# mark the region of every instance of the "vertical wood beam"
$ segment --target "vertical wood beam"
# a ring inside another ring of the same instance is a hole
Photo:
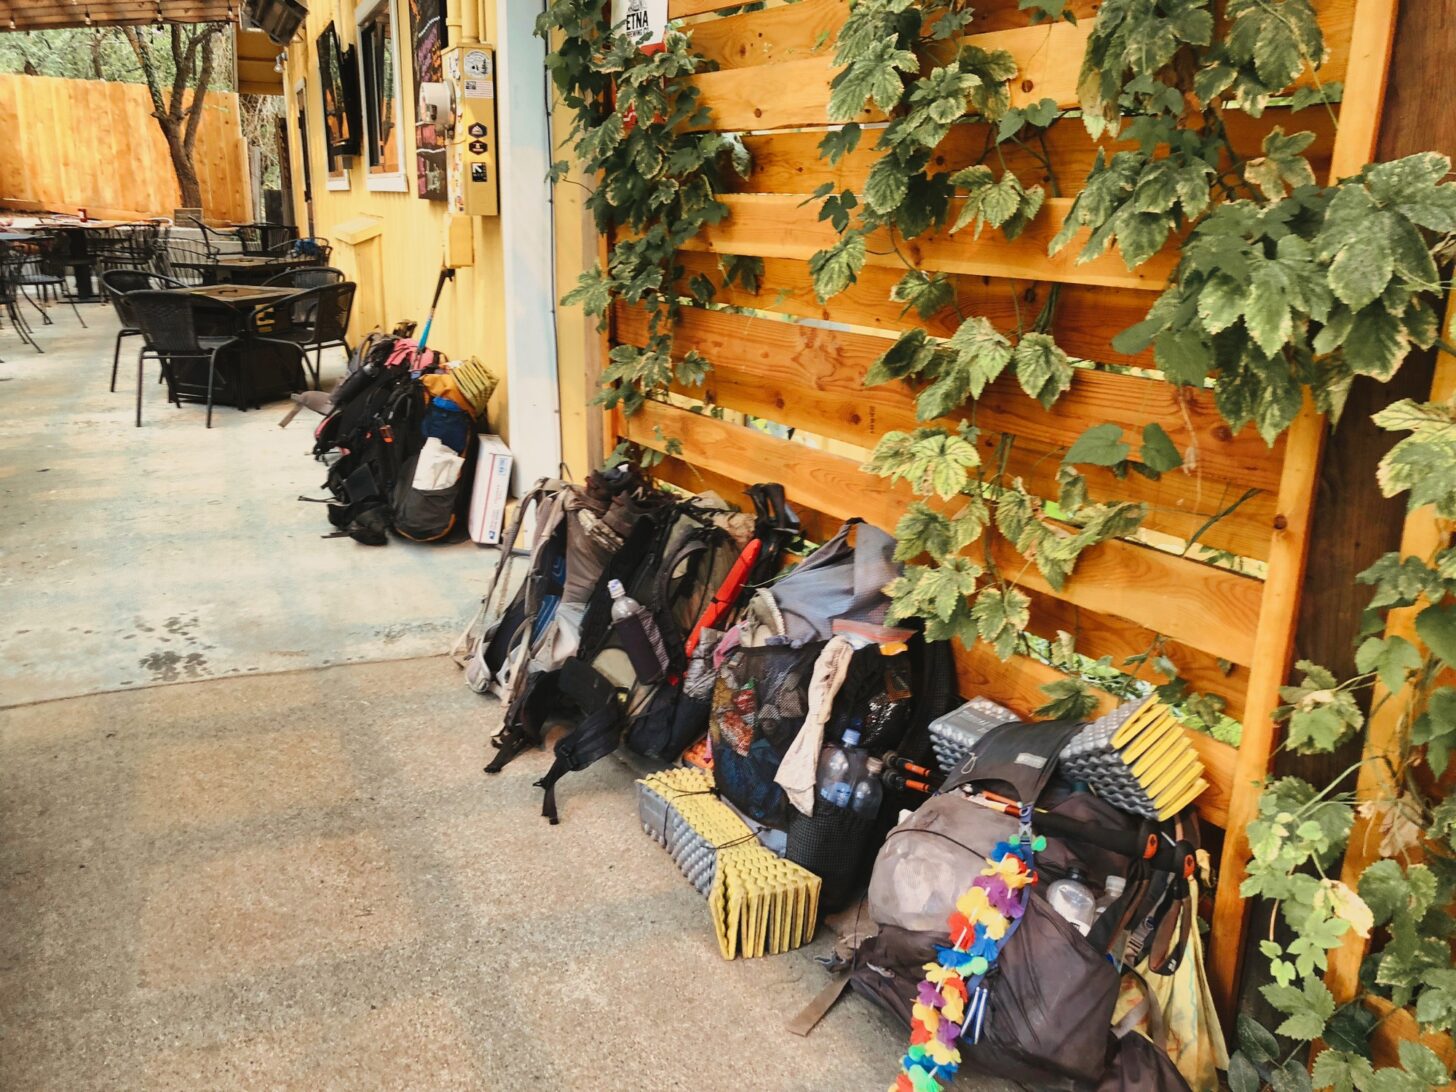
[[[1250,854],[1247,826],[1256,817],[1260,782],[1268,773],[1276,736],[1272,716],[1292,658],[1296,620],[1302,588],[1325,424],[1306,396],[1305,404],[1289,430],[1266,580],[1253,658],[1242,737],[1235,769],[1212,928],[1219,944],[1212,946],[1209,968],[1214,998],[1226,1023],[1230,1023],[1235,1011],[1249,907],[1240,892]],[[1351,31],[1351,52],[1330,172],[1330,182],[1359,172],[1375,152],[1396,19],[1397,0],[1358,0]]]

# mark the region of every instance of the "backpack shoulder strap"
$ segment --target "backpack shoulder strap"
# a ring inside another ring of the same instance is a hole
[[[499,617],[505,610],[505,596],[510,586],[509,576],[515,562],[515,548],[528,509],[533,508],[539,510],[549,491],[549,479],[543,477],[518,503],[515,514],[499,546],[501,554],[490,584],[475,615],[450,649],[450,657],[463,669],[473,650],[473,645],[494,618]],[[492,601],[500,590],[499,602],[492,607]]]

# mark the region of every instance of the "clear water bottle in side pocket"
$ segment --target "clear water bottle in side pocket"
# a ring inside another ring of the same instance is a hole
[[[612,599],[611,616],[613,630],[627,655],[639,680],[648,683],[657,681],[665,672],[668,663],[663,643],[654,619],[637,601],[628,596],[620,580],[612,579],[607,586]]]

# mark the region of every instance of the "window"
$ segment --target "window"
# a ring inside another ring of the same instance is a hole
[[[403,164],[399,103],[400,98],[397,23],[394,0],[367,0],[356,8],[365,132],[366,187],[370,189],[405,192],[407,188]]]

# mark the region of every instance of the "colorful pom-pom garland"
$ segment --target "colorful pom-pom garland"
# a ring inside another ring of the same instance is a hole
[[[927,977],[920,983],[912,1011],[910,1046],[901,1060],[901,1071],[889,1092],[938,1092],[955,1077],[962,1059],[958,1043],[963,1036],[971,1044],[978,1042],[987,1014],[989,991],[983,982],[1023,917],[1029,897],[1029,887],[1037,881],[1033,853],[1045,848],[1045,838],[1033,838],[1030,827],[1031,807],[1022,807],[1020,831],[1015,842],[1000,842],[993,848],[985,868],[956,903],[947,921],[952,945],[936,946],[937,960],[923,965]]]

